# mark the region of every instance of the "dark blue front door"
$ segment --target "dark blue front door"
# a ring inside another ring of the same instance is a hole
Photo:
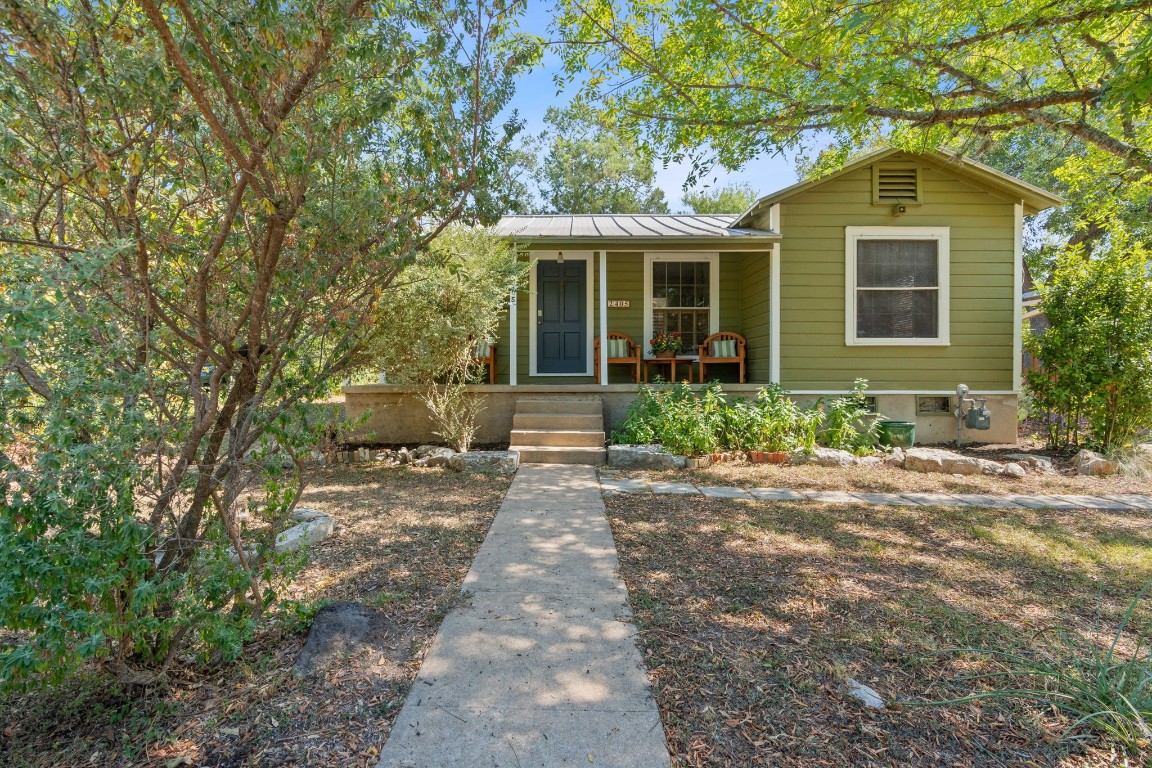
[[[537,265],[538,300],[537,313],[537,368],[539,373],[566,373],[581,374],[586,372],[586,261],[574,260],[561,263],[541,260]]]

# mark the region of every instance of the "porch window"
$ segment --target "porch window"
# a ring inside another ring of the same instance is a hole
[[[717,289],[717,258],[711,254],[658,255],[648,254],[646,269],[646,283],[648,299],[644,353],[649,354],[648,341],[657,332],[679,332],[683,341],[683,354],[695,354],[697,346],[713,331]]]
[[[948,228],[870,227],[848,227],[846,255],[846,344],[851,345],[947,345],[949,336],[949,245]]]

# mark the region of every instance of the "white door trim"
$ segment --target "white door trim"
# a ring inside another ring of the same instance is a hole
[[[583,372],[561,373],[542,373],[538,372],[537,349],[538,342],[537,323],[538,300],[537,281],[537,265],[539,261],[557,261],[560,251],[533,251],[529,279],[529,315],[528,319],[529,353],[529,375],[535,377],[576,377],[593,375],[592,359],[594,324],[593,252],[587,251],[563,251],[564,261],[577,260],[586,262],[585,276],[586,292],[586,339],[584,359],[585,366]]]

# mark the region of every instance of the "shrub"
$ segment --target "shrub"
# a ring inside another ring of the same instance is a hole
[[[739,398],[729,401],[718,383],[707,384],[696,394],[687,383],[641,385],[625,421],[612,435],[615,443],[658,443],[675,452],[690,455],[709,453],[718,450],[765,451],[814,450],[818,442],[862,454],[868,452],[875,442],[877,415],[870,413],[864,396],[867,381],[857,380],[853,395],[819,402],[816,407],[804,409],[797,405],[779,385],[773,384],[760,389],[754,401]]]
[[[1086,440],[1105,450],[1129,447],[1141,431],[1152,428],[1152,281],[1148,276],[1149,252],[1120,233],[1113,232],[1103,256],[1088,258],[1080,245],[1068,248],[1058,256],[1051,278],[1040,287],[1040,309],[1051,326],[1041,333],[1026,332],[1025,341],[1028,350],[1043,362],[1042,370],[1027,372],[1026,380],[1036,410],[1046,426],[1048,443],[1056,450],[1076,447]]]

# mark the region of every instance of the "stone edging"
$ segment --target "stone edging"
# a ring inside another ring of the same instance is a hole
[[[832,503],[860,503],[885,506],[938,506],[991,508],[1123,511],[1152,511],[1152,495],[1134,494],[1110,494],[1102,496],[1037,494],[1023,495],[920,493],[895,494],[835,491],[800,491],[783,488],[743,488],[728,486],[697,486],[690,483],[671,483],[614,477],[603,470],[600,475],[601,492],[605,494],[695,495],[707,498]]]

